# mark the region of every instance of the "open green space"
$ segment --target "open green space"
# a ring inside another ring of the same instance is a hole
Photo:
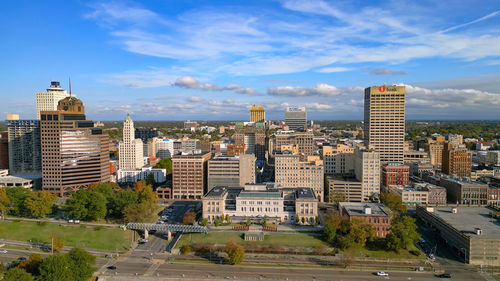
[[[8,240],[25,241],[38,241],[46,243],[50,242],[53,235],[61,238],[64,242],[65,246],[79,247],[84,248],[115,251],[127,251],[131,243],[133,232],[128,230],[126,231],[120,229],[87,227],[77,225],[73,226],[52,224],[39,224],[35,222],[7,221],[0,222],[0,238]]]
[[[402,249],[399,253],[392,251],[388,251],[381,249],[372,249],[361,247],[352,247],[344,251],[346,253],[353,257],[381,258],[396,259],[426,259],[425,255],[421,254],[418,256],[413,255],[407,250]],[[419,251],[415,247],[413,250]]]
[[[245,241],[241,233],[235,232],[212,232],[207,234],[184,234],[177,245],[179,247],[185,244],[206,243],[225,244],[230,241],[233,241],[239,244],[267,245],[290,246],[307,247],[324,246],[328,246],[328,244],[321,240],[319,237],[306,234],[282,234],[276,233],[270,234],[266,234],[263,241]]]

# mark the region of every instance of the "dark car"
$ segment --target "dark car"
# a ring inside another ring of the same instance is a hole
[[[437,275],[437,277],[442,278],[451,278],[451,274],[445,273]]]
[[[116,270],[116,266],[112,265],[107,267],[107,268],[111,270]]]
[[[19,257],[18,260],[21,261],[26,261],[26,258],[24,257]]]

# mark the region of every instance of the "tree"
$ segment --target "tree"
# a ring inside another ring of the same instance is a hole
[[[167,176],[172,174],[172,159],[170,158],[163,158],[165,159],[161,159],[155,166],[155,168],[164,169],[166,169],[166,174]]]
[[[56,196],[46,191],[36,191],[28,194],[26,198],[24,203],[26,207],[29,212],[31,217],[38,218],[46,217],[44,216],[51,212],[53,203],[57,198]]]
[[[141,189],[137,192],[138,194],[138,202],[141,203],[146,203],[150,204],[155,205],[158,203],[158,198],[157,193],[153,191],[152,186],[148,185],[144,185],[146,186],[139,188]]]
[[[134,204],[128,206],[123,209],[123,217],[126,222],[152,222],[156,221],[157,217],[158,210],[158,206],[147,203],[142,203],[138,204]]]
[[[101,219],[106,216],[106,197],[100,192],[83,189],[74,193],[71,198],[67,200],[66,207],[67,211],[70,216],[76,219],[84,220],[88,221]]]
[[[34,279],[34,277],[29,273],[22,269],[17,267],[13,267],[7,271],[3,279],[5,281],[33,281]]]
[[[27,212],[25,207],[24,202],[27,196],[31,191],[28,189],[21,187],[13,187],[7,189],[6,192],[10,202],[10,206],[9,210],[11,215],[18,216],[25,216]]]
[[[208,221],[207,218],[203,218],[201,221],[201,223],[203,226],[207,226],[208,225]]]
[[[305,224],[305,217],[302,217],[301,219],[301,223],[304,224]]]
[[[351,221],[350,227],[348,235],[351,236],[353,241],[360,246],[363,247],[365,246],[367,242],[372,242],[376,236],[374,231],[371,225],[363,221],[355,219]]]
[[[2,217],[3,218],[7,213],[9,209],[10,201],[7,194],[6,188],[0,188],[0,217]]]
[[[185,243],[182,247],[181,245],[180,251],[182,255],[186,255],[190,253],[191,251],[192,250],[190,245],[186,244]]]
[[[251,224],[251,220],[252,219],[248,218],[247,217],[246,226],[250,226]]]
[[[406,249],[410,249],[414,243],[420,239],[420,235],[417,231],[417,227],[415,223],[415,219],[408,216],[398,216],[392,220],[391,225],[391,230],[390,235],[386,235],[386,243],[388,248],[395,251],[399,251],[400,248]]]
[[[108,217],[121,218],[123,217],[123,210],[128,206],[133,205],[138,203],[138,195],[136,192],[129,190],[124,190],[126,191],[121,191],[117,193],[112,197],[111,197],[107,207]]]
[[[39,267],[40,274],[37,279],[37,281],[47,281],[62,280],[69,281],[74,280],[72,265],[69,260],[65,255],[60,254],[57,254],[45,257]]]
[[[96,257],[90,254],[86,251],[82,249],[77,248],[73,248],[66,254],[70,262],[71,266],[71,270],[73,274],[74,278],[73,280],[82,281],[88,280],[92,276],[94,271],[97,270],[93,267],[96,262]]]
[[[54,233],[56,232],[52,233],[50,237],[51,241],[52,249],[53,251],[60,252],[64,249],[64,241],[62,237],[59,233]]]
[[[230,219],[229,214],[226,214],[225,217],[226,222],[229,223],[230,223]]]
[[[151,186],[155,186],[156,182],[154,176],[154,174],[153,173],[149,173],[146,178],[146,184]]]
[[[219,219],[215,219],[214,222],[215,227],[217,227],[221,224],[220,223]]]
[[[140,193],[140,191],[142,191],[147,185],[145,181],[144,180],[140,180],[140,181],[135,182],[132,188],[136,193]]]
[[[262,225],[265,226],[267,225],[267,216],[264,216],[263,218]]]
[[[336,234],[336,228],[331,224],[326,224],[323,229],[323,236],[324,240],[330,244],[332,244],[335,242]]]
[[[407,207],[403,204],[401,198],[398,196],[394,194],[390,193],[384,193],[380,194],[380,199],[382,203],[383,203],[393,211],[397,214],[398,213],[403,213],[407,211]]]
[[[19,263],[18,267],[35,276],[39,274],[39,267],[43,260],[42,256],[39,254],[35,253],[30,255],[30,257],[26,260]]]
[[[243,260],[245,252],[243,247],[233,242],[229,242],[224,248],[223,250],[228,256],[228,263],[233,265],[238,264],[240,264]]]
[[[193,225],[195,221],[196,215],[197,214],[191,211],[186,213],[185,212],[182,223],[186,225]]]
[[[346,200],[346,198],[345,193],[341,192],[331,192],[333,193],[329,194],[329,200],[331,203],[338,204],[340,202],[345,202]]]

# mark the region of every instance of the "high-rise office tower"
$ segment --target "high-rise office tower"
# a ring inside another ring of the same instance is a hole
[[[362,201],[367,201],[372,194],[380,194],[380,184],[381,164],[380,153],[375,151],[371,149],[367,149],[360,147],[356,147],[355,151],[354,166],[356,179],[362,183]]]
[[[472,152],[467,149],[464,144],[460,144],[456,145],[451,143],[445,143],[444,146],[442,160],[442,172],[451,175],[455,175],[459,177],[470,177],[472,168]]]
[[[263,106],[252,106],[250,110],[250,122],[265,122],[265,110]]]
[[[9,146],[9,170],[10,174],[40,174],[42,170],[41,157],[41,145],[40,124],[40,120],[19,120],[18,116],[9,115],[7,119]]]
[[[46,92],[37,92],[36,95],[37,119],[40,120],[40,111],[57,111],[58,102],[64,98],[68,97],[69,95],[65,89],[61,88],[59,81],[52,81],[50,86]]]
[[[265,160],[266,152],[266,135],[265,124],[260,122],[255,123],[241,122],[237,122],[235,125],[235,132],[233,136],[236,145],[243,146],[245,154],[254,154],[258,160]]]
[[[309,156],[313,156],[315,151],[314,134],[311,132],[299,132],[283,131],[279,131],[275,133],[276,138],[275,139],[276,143],[275,150],[277,151],[281,151],[282,146],[293,145],[298,145],[298,152],[301,156],[301,160],[304,161]]]
[[[141,139],[135,139],[135,133],[134,124],[129,115],[128,113],[126,119],[123,125],[123,140],[119,144],[119,169],[139,169],[144,166],[143,153],[143,144]]]
[[[94,127],[93,121],[86,120],[84,112],[84,104],[72,95],[59,101],[56,111],[40,111],[41,148],[42,152],[42,189],[60,196],[68,196],[73,192],[83,188],[87,188],[91,183],[102,182],[108,182],[110,178],[109,149],[109,137],[103,133],[101,128]]]
[[[211,156],[211,152],[204,152],[200,154],[173,155],[172,159],[172,195],[174,199],[191,199],[200,200],[206,191],[207,175],[207,162]]]
[[[218,157],[208,160],[208,191],[217,186],[234,187],[240,187],[246,184],[256,182],[255,164],[256,158],[254,155],[243,154],[243,155],[232,157]]]
[[[288,126],[290,130],[304,129],[307,125],[307,113],[305,107],[287,107],[285,113],[285,122]]]
[[[365,89],[364,122],[364,136],[367,142],[367,146],[380,153],[380,161],[383,163],[404,163],[404,149],[405,127],[405,86],[381,86],[379,87],[373,86]]]

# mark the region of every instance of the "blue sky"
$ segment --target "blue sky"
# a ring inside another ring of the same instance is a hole
[[[73,92],[85,103],[88,117],[95,120],[123,120],[127,111],[136,120],[242,120],[248,118],[248,108],[253,104],[265,105],[268,119],[282,119],[285,106],[306,106],[310,119],[323,120],[363,119],[363,89],[371,85],[402,84],[407,86],[407,119],[500,119],[500,1],[210,1],[50,1],[8,1],[2,4],[3,12],[0,17],[0,68],[2,84],[0,114],[20,113],[22,119],[35,118],[35,92],[45,90],[52,80],[59,80],[65,89],[71,76]]]

